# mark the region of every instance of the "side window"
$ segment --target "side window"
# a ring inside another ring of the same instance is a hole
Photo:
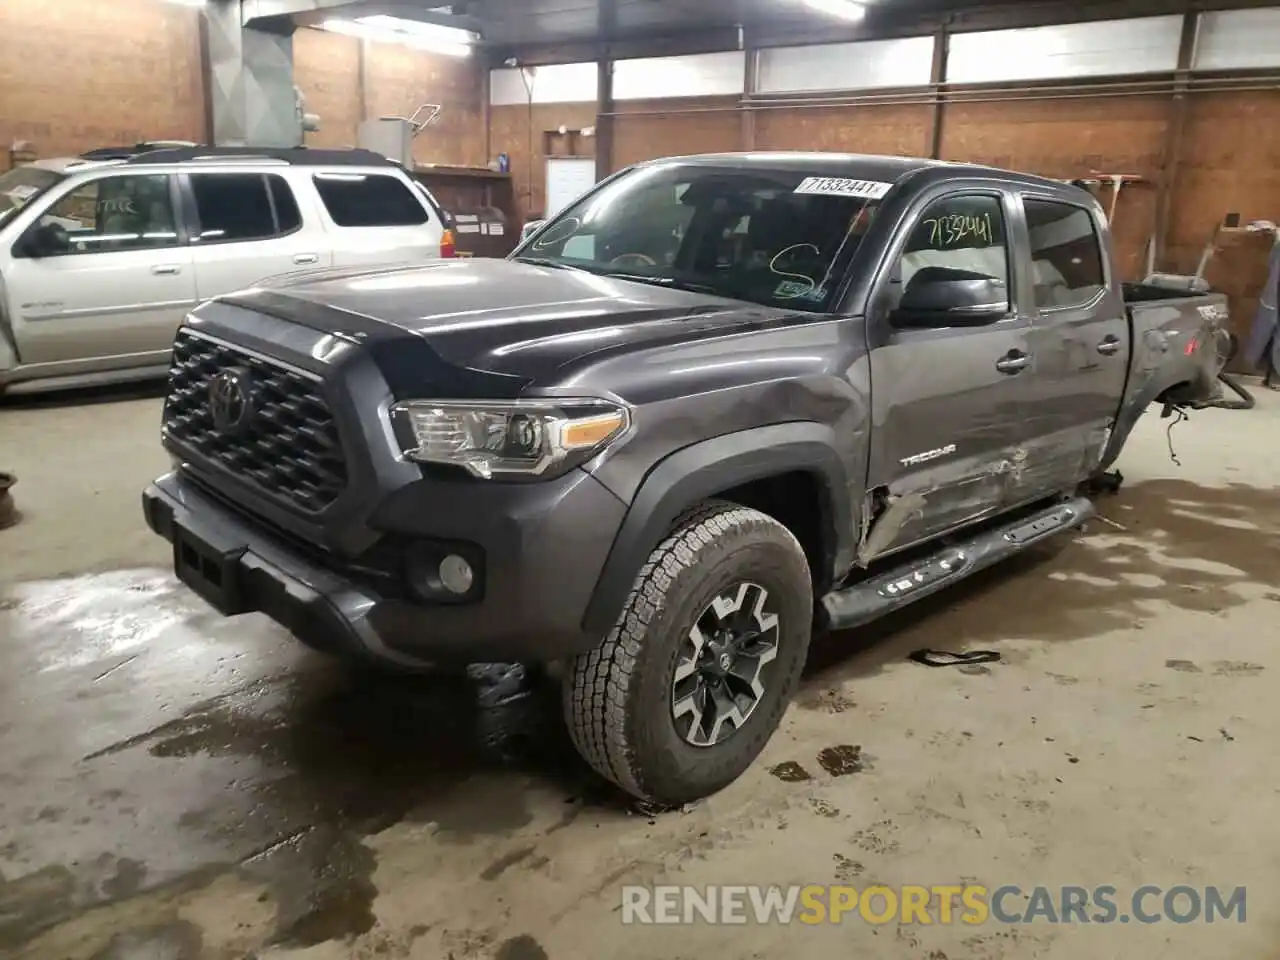
[[[61,198],[40,218],[38,226],[56,234],[56,242],[46,246],[46,255],[68,255],[154,249],[176,246],[179,241],[168,175],[110,176],[90,182]]]
[[[1028,225],[1034,280],[1035,301],[1039,309],[1057,309],[1083,305],[1093,300],[1104,290],[1106,284],[1101,247],[1093,218],[1086,209],[1068,204],[1025,197],[1024,203]]]
[[[303,227],[302,216],[292,189],[283,177],[274,174],[266,176],[277,221],[277,229],[280,234],[288,234]]]
[[[988,277],[998,280],[1007,287],[1009,275],[1009,256],[1002,200],[998,196],[982,194],[958,194],[936,200],[925,209],[912,232],[900,261],[902,290],[906,290],[917,275],[938,279],[941,272]]]
[[[217,173],[213,174],[191,174],[190,179],[199,219],[200,229],[195,239],[201,243],[240,242],[267,239],[291,233],[301,227],[301,216],[287,184],[280,176],[248,173]]]
[[[422,203],[405,183],[393,176],[377,174],[324,173],[313,176],[315,186],[331,218],[337,226],[350,228],[363,227],[416,226],[428,222],[429,216]]]

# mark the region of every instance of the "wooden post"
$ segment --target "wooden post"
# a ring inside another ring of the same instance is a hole
[[[1167,246],[1171,220],[1171,209],[1187,117],[1189,81],[1199,33],[1200,17],[1194,10],[1188,10],[1184,15],[1171,107],[1162,150],[1161,167],[1157,190],[1155,220],[1151,242],[1154,246],[1152,261],[1155,270],[1162,270]]]
[[[945,86],[950,33],[945,25],[937,30],[934,36],[934,46],[930,82],[934,90],[928,146],[929,158],[941,159],[945,112]]]
[[[741,148],[745,153],[756,150],[756,111],[751,108],[750,100],[758,92],[760,54],[758,49],[744,39],[744,71],[743,100],[741,110]]]
[[[602,180],[613,172],[615,119],[613,114],[615,107],[613,88],[613,62],[606,49],[598,62],[598,84],[596,134],[596,180]]]

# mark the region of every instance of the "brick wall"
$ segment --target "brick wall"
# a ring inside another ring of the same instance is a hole
[[[100,146],[138,142],[142,139],[203,139],[205,124],[197,12],[177,5],[151,0],[0,0],[0,149],[6,154],[14,139],[31,140],[41,156],[65,155]]]
[[[442,106],[439,120],[416,138],[414,153],[417,162],[462,165],[485,165],[482,117],[482,77],[476,60],[436,56],[389,44],[365,44],[364,103],[361,99],[361,42],[353,38],[317,30],[298,30],[294,39],[295,81],[306,99],[306,110],[321,116],[321,130],[306,137],[309,145],[334,147],[355,146],[359,124],[364,117],[409,116],[424,102]]]
[[[14,140],[31,140],[41,157],[74,154],[94,147],[153,139],[204,140],[206,125],[197,11],[160,0],[0,0],[0,151],[6,152]],[[415,157],[421,162],[479,165],[485,163],[481,114],[481,76],[476,61],[434,56],[391,45],[370,44],[366,70],[366,104],[361,104],[359,41],[317,30],[299,30],[295,36],[295,80],[307,99],[307,110],[322,117],[322,129],[307,141],[320,146],[354,146],[361,116],[406,115],[426,101],[444,106],[439,122],[415,141]]]

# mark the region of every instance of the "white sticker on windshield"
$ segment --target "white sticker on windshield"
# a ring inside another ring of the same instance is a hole
[[[870,199],[879,199],[885,196],[893,184],[881,182],[829,177],[810,177],[803,180],[795,190],[796,194],[843,196]]]
[[[9,190],[6,195],[17,201],[24,201],[28,199],[37,192],[37,188],[30,185],[18,185]]]

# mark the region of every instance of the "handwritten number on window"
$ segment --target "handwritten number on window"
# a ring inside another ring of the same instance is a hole
[[[929,244],[933,249],[945,250],[963,245],[977,247],[993,245],[995,234],[990,213],[986,213],[979,215],[952,214],[922,221],[929,230]]]

